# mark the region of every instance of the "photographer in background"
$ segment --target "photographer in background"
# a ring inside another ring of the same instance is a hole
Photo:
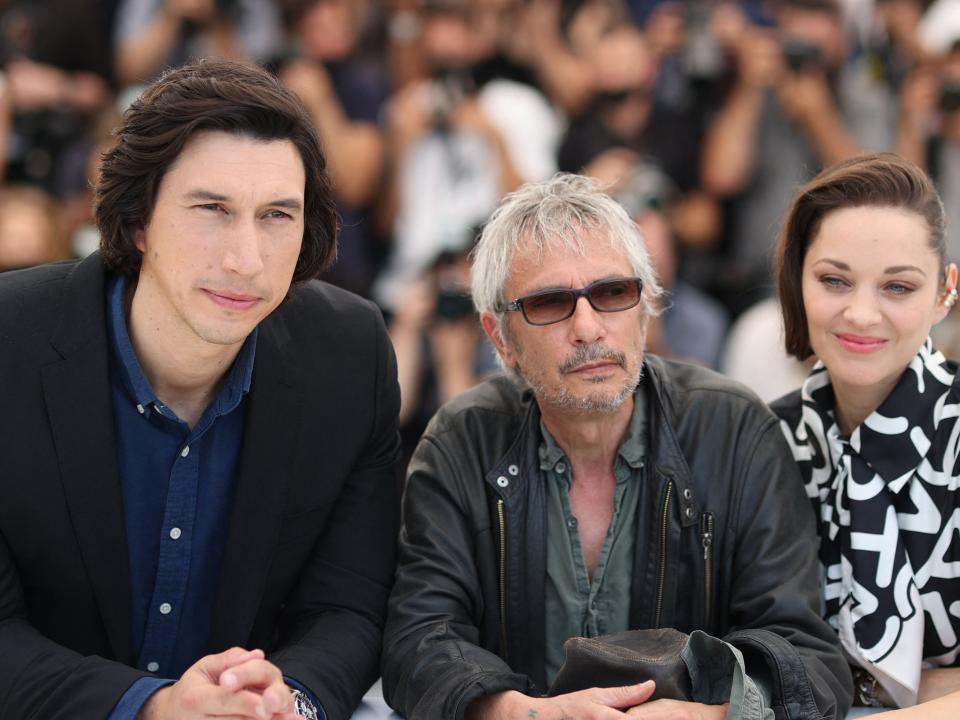
[[[383,252],[372,219],[371,206],[381,186],[384,158],[384,138],[378,123],[382,107],[388,95],[388,81],[382,66],[373,58],[361,57],[358,52],[362,30],[370,10],[369,0],[281,0],[280,5],[293,45],[274,66],[283,83],[299,95],[317,127],[326,150],[341,222],[338,261],[324,279],[367,297]]]
[[[944,205],[946,224],[946,251],[950,261],[960,261],[960,37],[957,37],[944,58],[918,67],[905,82],[901,99],[901,114],[898,132],[898,152],[928,172],[935,182]],[[960,361],[960,316],[952,312],[933,328],[933,338],[945,356],[954,361]]]
[[[2,66],[2,100],[4,120],[10,123],[8,140],[3,147],[7,179],[39,186],[60,199],[83,190],[85,177],[74,170],[86,154],[86,134],[97,116],[111,101],[111,62],[105,5],[102,0],[11,0],[0,4],[0,62]]]
[[[374,297],[386,310],[393,310],[407,284],[426,270],[440,251],[457,246],[473,226],[485,221],[501,197],[526,182],[545,179],[556,171],[555,154],[560,132],[559,121],[544,96],[531,86],[498,77],[481,84],[475,70],[497,50],[494,36],[473,31],[480,0],[426,0],[420,12],[421,49],[429,70],[429,79],[400,88],[387,104],[387,186],[381,209],[381,224],[392,236],[392,255],[374,287]]]
[[[723,44],[736,58],[736,77],[726,100],[707,131],[702,165],[704,186],[718,197],[730,199],[723,278],[726,285],[717,289],[737,311],[767,293],[770,286],[769,257],[782,209],[796,186],[810,178],[820,168],[868,148],[886,149],[892,146],[896,105],[888,105],[885,90],[869,85],[846,64],[846,42],[840,5],[836,0],[782,0],[776,14],[775,29],[756,27],[730,5],[715,14],[715,31]]]
[[[935,181],[946,210],[947,226],[947,254],[952,261],[960,260],[960,36],[941,62],[927,64],[916,69],[905,84],[901,98],[901,114],[898,132],[898,152],[926,170]]]
[[[121,85],[143,84],[153,79],[164,70],[203,57],[243,60],[248,59],[258,60],[276,54],[283,38],[279,14],[274,0],[120,0],[114,34],[116,76]]]
[[[405,460],[409,458],[429,420],[441,405],[465,391],[497,369],[495,354],[482,332],[475,313],[470,291],[470,246],[458,250],[441,252],[423,275],[409,284],[397,304],[388,331],[396,353],[401,397],[399,420]]]

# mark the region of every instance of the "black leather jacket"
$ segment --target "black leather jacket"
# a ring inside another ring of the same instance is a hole
[[[649,412],[648,473],[640,495],[630,613],[633,628],[673,627],[686,632],[699,628],[736,646],[746,657],[748,672],[771,689],[777,719],[844,718],[852,697],[851,677],[833,631],[820,619],[815,526],[795,465],[772,413],[748,390],[712,372],[647,355],[644,366]],[[468,704],[479,696],[510,688],[534,695],[544,690],[545,493],[539,472],[539,410],[530,393],[505,376],[490,380],[445,406],[431,422],[411,462],[405,493],[400,562],[385,635],[383,686],[388,704],[412,720],[462,719]]]

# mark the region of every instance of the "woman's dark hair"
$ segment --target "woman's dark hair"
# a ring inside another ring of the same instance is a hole
[[[337,215],[333,193],[318,135],[302,103],[273,76],[260,68],[227,61],[204,61],[174,69],[144,91],[125,113],[113,148],[104,155],[96,191],[96,222],[101,235],[101,252],[108,268],[129,277],[138,276],[142,256],[134,241],[134,232],[149,223],[161,180],[193,135],[200,131],[220,131],[265,141],[289,140],[296,146],[305,169],[304,237],[293,278],[294,282],[314,278],[331,266],[336,257]]]
[[[774,259],[774,273],[784,321],[786,351],[798,359],[804,360],[812,354],[802,293],[803,267],[805,256],[825,216],[838,209],[857,207],[891,207],[913,212],[923,218],[929,230],[929,247],[937,254],[941,270],[946,266],[945,225],[943,205],[929,177],[916,165],[892,153],[858,155],[827,168],[800,189],[790,206],[781,230]]]

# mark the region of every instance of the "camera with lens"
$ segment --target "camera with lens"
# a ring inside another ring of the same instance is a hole
[[[431,111],[432,123],[435,128],[441,130],[449,128],[451,114],[462,102],[475,92],[475,84],[473,74],[469,67],[438,68],[434,74],[434,87]]]
[[[233,14],[240,1],[238,0],[215,0],[214,4],[217,15],[222,16],[227,16]]]
[[[782,54],[785,65],[792,73],[799,73],[820,70],[823,66],[823,54],[820,47],[808,41],[798,38],[792,38],[785,41],[782,48]]]
[[[439,287],[437,291],[435,317],[440,320],[451,321],[458,321],[472,316],[474,312],[474,306],[471,296],[463,290],[453,287]]]
[[[960,81],[956,80],[948,80],[943,83],[941,87],[940,96],[938,105],[940,110],[945,113],[954,113],[960,111]]]
[[[431,264],[430,272],[435,290],[435,301],[434,319],[442,321],[457,321],[474,316],[474,307],[469,288],[469,266],[468,261],[469,245],[453,246],[440,252]]]

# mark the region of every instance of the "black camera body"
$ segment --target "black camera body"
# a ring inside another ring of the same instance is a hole
[[[435,90],[431,112],[432,123],[436,129],[442,130],[448,128],[450,115],[464,100],[474,94],[476,86],[472,69],[468,67],[441,67],[434,72]]]
[[[943,83],[940,94],[939,103],[939,109],[945,113],[952,113],[960,111],[960,81],[954,80],[948,80]]]
[[[471,296],[462,290],[454,288],[441,288],[437,290],[435,317],[440,320],[451,321],[457,321],[472,316],[474,312],[473,302]]]
[[[799,73],[819,70],[823,68],[823,54],[820,47],[803,39],[792,38],[784,41],[782,49],[782,54],[785,65],[792,73]]]
[[[231,15],[239,4],[239,0],[215,0],[215,8],[218,15],[222,17]]]

